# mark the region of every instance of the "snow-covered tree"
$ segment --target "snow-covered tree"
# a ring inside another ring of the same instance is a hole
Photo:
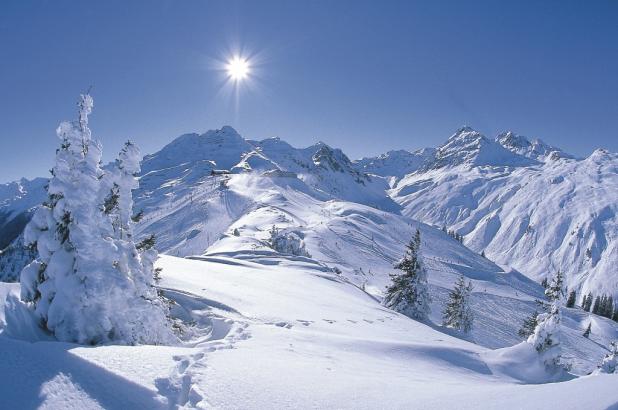
[[[609,347],[610,353],[606,354],[601,363],[598,367],[598,373],[607,373],[611,374],[616,372],[618,368],[618,342],[614,341],[615,342],[611,342]]]
[[[269,230],[268,246],[279,253],[288,254],[299,256],[311,257],[305,246],[302,232],[282,230],[273,225],[271,230]]]
[[[387,288],[383,304],[387,307],[417,320],[427,320],[430,310],[430,306],[431,299],[429,293],[427,279],[427,274],[422,260],[420,231],[417,229],[414,237],[406,247],[406,251],[403,258],[395,265],[395,269],[400,270],[402,274],[395,274],[391,275],[392,282]]]
[[[525,318],[521,327],[518,332],[519,336],[526,339],[532,334],[533,334],[536,327],[538,323],[537,318],[539,314],[538,311],[535,310],[529,317]]]
[[[552,276],[551,281],[547,285],[545,290],[545,294],[547,298],[551,303],[557,300],[561,300],[564,298],[566,290],[564,288],[564,281],[563,274],[558,270],[555,275]]]
[[[556,370],[562,367],[561,360],[561,343],[560,338],[561,328],[561,309],[564,298],[564,292],[562,274],[558,271],[552,278],[545,291],[547,298],[552,302],[549,311],[538,315],[537,319],[538,323],[533,333],[528,337],[527,342],[532,345],[541,356],[544,363],[549,370]]]
[[[443,325],[457,329],[467,333],[470,331],[473,325],[474,315],[471,306],[471,301],[470,299],[473,288],[471,281],[470,280],[466,286],[465,280],[462,274],[455,285],[455,287],[450,293],[448,302],[443,313]]]
[[[121,184],[115,192],[119,197],[109,200],[106,185],[110,180],[100,167],[101,145],[92,138],[87,119],[94,105],[90,95],[81,95],[78,105],[79,117],[76,122],[62,122],[56,131],[62,143],[57,151],[51,178],[47,187],[49,200],[38,208],[24,232],[25,243],[36,247],[37,258],[21,271],[21,298],[30,305],[43,326],[60,340],[88,344],[115,342],[131,344],[142,343],[162,343],[174,340],[164,310],[158,301],[148,298],[149,293],[141,289],[143,281],[139,256],[129,238],[121,240],[112,222],[112,213],[116,212],[120,215],[131,201],[130,192],[122,199]]]
[[[134,286],[134,291],[143,306],[134,313],[140,318],[135,325],[141,327],[135,331],[143,335],[149,335],[146,339],[155,341],[165,337],[168,332],[168,300],[162,297],[154,286],[157,273],[154,267],[158,254],[155,248],[155,238],[152,234],[136,244],[134,238],[134,224],[132,191],[137,188],[139,184],[136,176],[139,172],[141,155],[138,147],[132,141],[127,141],[119,154],[117,159],[103,180],[105,187],[108,191],[107,198],[115,198],[116,205],[109,212],[105,212],[112,228],[108,234],[114,238],[118,253],[115,259],[115,268],[131,279]]]

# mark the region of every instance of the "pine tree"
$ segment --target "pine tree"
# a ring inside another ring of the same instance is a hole
[[[617,323],[618,321],[618,306],[614,311],[612,316],[612,320],[616,321]]]
[[[537,319],[538,323],[532,335],[527,339],[527,343],[531,344],[539,354],[545,365],[550,370],[557,370],[562,367],[561,360],[561,345],[560,341],[561,325],[561,307],[563,302],[564,294],[562,274],[558,271],[552,278],[546,290],[546,295],[551,302],[549,312],[540,314]]]
[[[407,246],[404,257],[395,265],[395,269],[399,270],[403,273],[391,275],[392,283],[387,287],[383,305],[417,320],[427,320],[430,310],[430,305],[431,299],[429,295],[427,280],[427,274],[422,260],[420,231],[417,229],[414,237]]]
[[[582,306],[584,310],[590,312],[592,307],[593,297],[592,293],[590,292],[587,296],[585,302],[583,306]]]
[[[591,323],[590,321],[584,333],[583,334],[584,337],[587,338],[588,338],[591,332]]]
[[[569,294],[568,299],[566,305],[566,307],[571,308],[575,306],[576,298],[576,293],[573,289]]]
[[[545,291],[545,294],[550,302],[553,302],[557,300],[561,300],[565,296],[565,292],[562,273],[559,271],[557,271],[548,284]]]
[[[92,136],[88,124],[88,115],[92,112],[93,101],[89,94],[80,97],[78,122],[62,122],[57,131],[62,146],[57,150],[52,176],[47,187],[48,201],[38,208],[24,232],[25,243],[36,247],[37,258],[21,271],[21,298],[30,305],[42,326],[54,334],[58,340],[88,344],[115,342],[131,344],[140,343],[161,343],[174,340],[164,313],[155,303],[144,299],[145,293],[136,291],[141,273],[130,264],[134,261],[126,256],[136,252],[129,243],[118,241],[111,219],[115,212],[122,209],[122,186],[110,197],[112,186],[100,166],[101,146]]]
[[[597,296],[594,301],[594,303],[592,309],[592,313],[595,314],[599,314],[601,305],[601,297],[599,296]]]
[[[163,342],[169,334],[169,309],[170,301],[164,297],[155,287],[159,273],[153,266],[159,255],[155,248],[155,238],[154,233],[137,244],[134,240],[134,227],[132,191],[138,188],[139,184],[137,177],[139,173],[141,156],[139,148],[132,141],[127,141],[120,152],[111,171],[103,179],[112,194],[117,193],[117,205],[108,215],[113,231],[112,235],[115,239],[117,253],[115,267],[124,275],[131,278],[134,286],[134,295],[137,301],[133,303],[135,323],[133,332],[139,335],[149,335],[143,339],[153,342]]]
[[[518,332],[519,336],[526,339],[532,334],[533,334],[535,329],[538,324],[538,320],[537,320],[539,313],[535,310],[529,317],[525,318],[521,327]]]
[[[455,288],[449,293],[449,300],[443,312],[443,325],[460,330],[467,334],[471,329],[473,325],[474,315],[470,305],[470,299],[473,288],[471,281],[466,285],[464,278],[462,274],[455,285]]]
[[[601,316],[605,316],[606,312],[607,304],[607,297],[606,295],[602,295],[600,301],[597,312],[597,314]]]
[[[613,314],[614,314],[614,299],[611,294],[610,296],[609,294],[605,303],[605,312],[604,316],[609,319],[611,319]]]

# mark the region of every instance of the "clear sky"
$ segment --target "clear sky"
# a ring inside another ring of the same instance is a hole
[[[111,160],[128,137],[139,143],[144,153],[152,153],[179,135],[232,125],[244,136],[255,140],[277,135],[298,147],[320,140],[344,150],[352,158],[378,154],[391,149],[413,149],[441,144],[459,125],[469,125],[491,137],[505,129],[541,139],[583,157],[599,146],[618,152],[618,1],[345,1],[341,0],[317,1],[51,1],[1,0],[0,9],[0,182],[48,174],[58,142],[54,131],[61,119],[74,119],[76,96],[91,85],[96,108],[90,120],[94,134],[102,140],[106,160]],[[238,107],[223,73],[214,69],[213,61],[225,59],[238,49],[253,57],[252,79],[240,90]]]

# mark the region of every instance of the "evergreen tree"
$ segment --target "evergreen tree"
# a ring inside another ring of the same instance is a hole
[[[597,314],[601,316],[605,316],[606,312],[607,304],[607,296],[602,294],[598,308]]]
[[[449,293],[449,300],[443,314],[443,325],[449,327],[461,330],[466,333],[470,331],[473,325],[474,315],[470,303],[471,303],[470,299],[473,288],[471,281],[466,285],[464,278],[462,274],[455,285],[455,288]]]
[[[420,231],[417,229],[414,237],[407,246],[404,257],[395,265],[395,269],[399,270],[403,273],[391,275],[392,283],[387,287],[384,302],[385,306],[417,320],[427,320],[430,310],[429,304],[431,300],[428,289],[427,278],[427,274],[422,259],[422,255],[420,251],[421,243]]]
[[[24,232],[25,243],[36,247],[37,258],[21,271],[21,298],[30,305],[43,326],[60,340],[88,344],[115,342],[131,344],[140,343],[161,343],[174,340],[163,310],[153,301],[143,299],[147,293],[136,291],[140,281],[138,269],[125,268],[134,261],[126,256],[135,252],[130,243],[124,243],[117,240],[111,218],[115,211],[122,209],[122,187],[110,198],[111,187],[100,166],[101,146],[92,136],[88,124],[88,115],[92,112],[93,101],[89,94],[81,96],[79,103],[79,119],[74,122],[63,122],[58,128],[57,133],[61,140],[61,146],[57,151],[51,178],[47,187],[49,200],[38,208]]]
[[[133,291],[139,302],[133,303],[134,312],[133,316],[140,319],[135,321],[134,332],[139,335],[149,335],[144,339],[159,342],[164,341],[169,322],[169,301],[154,287],[159,273],[153,266],[159,255],[155,248],[155,238],[154,233],[137,244],[134,239],[134,227],[132,191],[138,188],[139,184],[137,177],[139,173],[141,156],[139,148],[132,141],[127,141],[120,152],[111,171],[102,179],[112,195],[117,194],[117,205],[107,216],[114,232],[109,232],[115,239],[117,254],[115,265],[117,269],[132,280],[134,287]]]
[[[576,298],[576,293],[573,289],[569,294],[568,299],[566,305],[566,307],[571,308],[575,306]]]
[[[590,292],[586,297],[585,302],[582,307],[583,307],[584,310],[590,312],[592,307],[593,297],[592,293]]]
[[[614,314],[614,299],[611,294],[610,296],[609,294],[605,303],[605,312],[604,316],[609,319],[611,319],[613,314]]]
[[[539,313],[535,310],[529,317],[525,318],[521,327],[518,332],[519,336],[526,339],[532,334],[533,334],[535,329],[538,324],[538,320],[537,320]]]
[[[565,295],[565,292],[562,273],[559,271],[557,271],[548,284],[545,291],[546,296],[551,303],[557,300],[561,300]]]
[[[612,316],[612,320],[616,321],[617,323],[618,321],[618,306],[614,311]]]
[[[594,303],[592,309],[592,313],[597,314],[599,314],[601,305],[601,297],[599,296],[597,296],[594,301]]]
[[[590,321],[584,333],[583,334],[584,337],[587,338],[588,338],[591,332],[591,323]]]
[[[562,276],[558,271],[552,278],[546,290],[546,295],[551,302],[549,312],[540,314],[537,319],[538,323],[533,334],[528,337],[527,342],[532,345],[541,357],[546,367],[551,370],[557,370],[562,367],[561,360],[561,344],[560,340],[561,326],[561,308],[564,295]]]

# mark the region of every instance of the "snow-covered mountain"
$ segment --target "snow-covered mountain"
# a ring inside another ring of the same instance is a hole
[[[44,189],[47,179],[43,178],[38,178],[31,180],[23,179],[10,183],[0,184],[0,249],[4,248],[17,238],[22,231],[30,216],[31,210],[37,206],[45,200],[46,196]]]
[[[400,180],[389,193],[404,208],[403,214],[430,224],[447,227],[463,235],[465,244],[499,263],[513,267],[539,281],[559,269],[566,274],[569,288],[585,292],[618,294],[618,277],[613,266],[618,260],[618,154],[596,149],[589,157],[579,160],[557,149],[538,142],[531,143],[526,139],[511,133],[503,134],[494,142],[467,127],[456,132],[438,151],[433,162]]]
[[[535,300],[543,297],[543,288],[527,276],[544,261],[535,254],[555,244],[545,242],[561,218],[581,218],[583,238],[607,236],[605,247],[600,246],[594,272],[584,285],[598,290],[599,278],[615,284],[609,266],[615,251],[615,219],[616,155],[599,151],[585,161],[554,154],[536,154],[541,148],[519,152],[501,136],[494,142],[469,128],[461,129],[441,147],[414,152],[400,151],[352,162],[342,151],[320,143],[299,150],[276,137],[260,141],[244,139],[231,126],[201,134],[184,134],[157,152],[143,158],[139,189],[134,192],[135,211],[144,213],[135,231],[139,237],[156,234],[158,250],[165,254],[159,261],[162,291],[174,302],[173,314],[189,324],[180,346],[101,346],[90,348],[52,342],[17,301],[20,285],[0,282],[0,373],[17,376],[16,383],[0,383],[0,409],[18,403],[21,407],[140,408],[367,408],[438,407],[477,408],[481,398],[491,407],[606,407],[618,401],[610,376],[580,377],[571,381],[540,386],[533,384],[559,380],[547,374],[534,351],[516,334],[523,320],[539,307]],[[430,323],[420,323],[380,306],[391,272],[417,228],[421,231],[423,260],[428,272],[431,301]],[[571,376],[589,374],[606,352],[605,346],[618,335],[617,323],[577,308],[563,310],[562,342],[564,359],[572,365]],[[439,325],[449,292],[460,274],[471,280],[474,327],[468,336]],[[45,198],[42,179],[30,188],[13,189],[6,209],[25,211]],[[591,234],[584,223],[591,209],[607,209]],[[532,211],[526,228],[516,229],[518,218],[501,233],[499,223]],[[464,245],[439,229],[444,225],[465,235]],[[514,240],[515,249],[499,250],[521,231],[529,238]],[[439,393],[432,389],[438,382],[452,387]],[[25,262],[5,252],[5,262]],[[589,339],[581,335],[588,324],[593,328]],[[577,277],[565,267],[570,283]],[[553,250],[545,258],[560,260]],[[554,207],[552,197],[563,203]],[[594,204],[585,209],[583,200]],[[19,247],[18,235],[11,242]]]
[[[499,134],[496,138],[496,142],[514,153],[538,160],[545,161],[543,160],[549,159],[554,160],[560,158],[575,158],[575,157],[563,151],[559,148],[551,146],[547,144],[538,138],[531,141],[527,138],[516,134],[510,131]]]
[[[415,171],[424,166],[434,159],[436,151],[434,148],[425,148],[413,152],[402,150],[398,150],[390,151],[377,157],[367,157],[354,161],[355,165],[365,172],[386,177],[393,177],[400,178]]]
[[[22,179],[15,182],[0,185],[0,280],[16,280],[23,267],[33,259],[34,252],[24,248],[22,232],[26,224],[30,219],[34,209],[46,199],[46,193],[44,188],[48,180],[44,178],[37,178],[32,180]]]
[[[299,149],[276,137],[258,141],[245,139],[229,126],[219,130],[182,135],[156,153],[144,157],[139,190],[136,194],[136,208],[144,210],[145,217],[139,227],[140,232],[158,234],[161,250],[180,256],[201,253],[216,241],[219,235],[254,204],[253,199],[225,188],[232,175],[252,174],[276,178],[321,201],[338,200],[362,204],[440,227],[444,226],[464,235],[464,243],[472,249],[503,265],[511,267],[538,281],[559,269],[566,274],[569,287],[583,292],[610,293],[618,298],[618,279],[612,266],[618,258],[616,240],[616,214],[618,199],[617,155],[599,149],[587,158],[579,159],[537,139],[531,141],[512,132],[502,133],[494,141],[469,127],[461,128],[439,147],[410,152],[404,150],[392,151],[377,157],[351,161],[342,151],[321,143]],[[16,239],[28,216],[27,210],[43,200],[44,178],[29,182],[25,180],[0,187],[4,246]],[[4,265],[22,266],[9,259],[14,250],[4,254]]]
[[[198,257],[202,260],[216,261],[220,257],[252,260],[271,260],[273,256],[268,241],[271,228],[275,225],[292,249],[304,248],[307,253],[298,257],[309,257],[329,271],[338,271],[341,279],[364,290],[376,298],[381,298],[395,263],[418,226],[422,231],[423,249],[434,298],[433,319],[437,324],[449,290],[459,275],[464,275],[472,280],[477,290],[473,295],[480,325],[472,332],[472,341],[492,348],[509,346],[520,340],[517,331],[524,317],[535,308],[534,299],[543,297],[541,287],[514,269],[500,267],[464,246],[440,230],[417,222],[390,205],[384,193],[388,188],[385,178],[365,174],[341,152],[321,143],[304,149],[297,149],[276,137],[260,141],[243,140],[230,127],[202,135],[192,134],[190,139],[180,138],[144,160],[144,172],[136,198],[136,208],[144,210],[144,216],[137,229],[141,236],[156,234],[160,251],[175,256]],[[230,135],[230,140],[202,148],[200,157],[179,156],[181,144],[187,143],[187,149],[197,146],[200,138]],[[600,352],[578,353],[577,361],[590,365],[585,356],[596,357]],[[496,150],[509,159],[517,155],[499,146]],[[532,160],[522,157],[521,161],[529,164]],[[365,204],[359,203],[358,197],[365,199]],[[440,170],[428,166],[434,173]]]

